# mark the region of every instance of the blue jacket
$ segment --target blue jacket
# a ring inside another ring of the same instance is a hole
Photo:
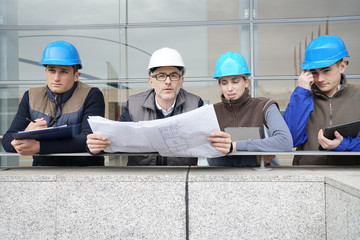
[[[317,138],[319,130],[330,126],[353,121],[360,119],[360,86],[356,85],[348,84],[345,76],[343,74],[341,88],[330,98],[321,92],[313,84],[312,91],[299,87],[294,90],[289,103],[285,111],[284,118],[289,128],[293,138],[293,146],[300,150],[318,150],[319,144]],[[343,165],[360,163],[359,157],[313,156],[295,156],[293,164],[297,165],[300,164],[339,164]],[[360,151],[360,137],[354,138],[348,137],[344,137],[343,141],[332,151]]]
[[[314,110],[314,104],[312,95],[312,92],[306,89],[299,87],[297,87],[293,93],[290,102],[285,111],[284,118],[289,127],[291,133],[293,138],[293,146],[296,147],[303,145],[307,141],[308,137],[306,129],[308,120],[310,115]],[[349,137],[345,138],[345,136],[343,140],[333,151],[360,151],[360,137],[354,138]]]

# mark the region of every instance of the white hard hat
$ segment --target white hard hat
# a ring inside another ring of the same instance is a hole
[[[149,70],[156,67],[173,66],[183,67],[184,71],[185,69],[185,65],[182,58],[180,54],[177,50],[165,47],[155,51],[152,55],[149,62],[148,69]]]

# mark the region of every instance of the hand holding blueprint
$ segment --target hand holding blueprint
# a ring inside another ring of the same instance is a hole
[[[129,122],[121,122],[109,120],[101,117],[89,117],[88,121],[93,132],[104,136],[111,141],[111,145],[104,152],[158,152],[161,156],[178,157],[219,157],[224,155],[209,144],[206,138],[214,131],[220,131],[217,119],[213,105],[206,105],[195,110],[171,117],[151,121]]]

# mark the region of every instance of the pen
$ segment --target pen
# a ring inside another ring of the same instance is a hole
[[[25,119],[31,122],[35,123],[37,122],[29,118],[27,118]]]

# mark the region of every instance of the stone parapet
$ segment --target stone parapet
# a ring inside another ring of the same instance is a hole
[[[6,171],[0,171],[0,239],[197,239],[358,239],[360,235],[360,168],[340,167],[283,167],[275,168],[271,171],[255,171],[249,168],[191,167],[31,167],[27,168],[11,168]]]

